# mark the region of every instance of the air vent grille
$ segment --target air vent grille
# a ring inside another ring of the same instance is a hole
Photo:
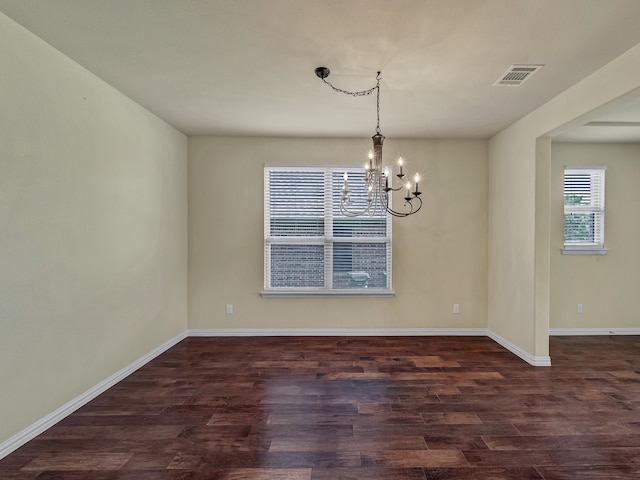
[[[507,71],[493,84],[496,86],[520,86],[544,66],[545,65],[511,65]]]

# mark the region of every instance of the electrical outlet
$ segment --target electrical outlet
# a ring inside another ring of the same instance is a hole
[[[460,312],[460,304],[453,304],[453,313],[455,314],[459,314]]]
[[[226,314],[230,315],[233,314],[233,305],[231,304],[227,304],[226,307]]]
[[[582,314],[583,312],[583,304],[578,304],[577,307],[577,312],[578,314]]]

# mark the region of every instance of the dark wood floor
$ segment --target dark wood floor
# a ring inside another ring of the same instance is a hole
[[[274,480],[553,479],[640,479],[640,337],[552,337],[551,346],[552,368],[530,366],[485,337],[265,338],[188,338],[55,426],[1,461],[0,476],[3,480],[52,479]]]

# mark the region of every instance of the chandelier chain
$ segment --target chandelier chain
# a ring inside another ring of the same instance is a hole
[[[366,90],[360,91],[349,91],[339,88],[335,86],[324,77],[321,77],[321,80],[330,87],[336,92],[341,93],[355,97],[367,96],[372,94],[375,90],[376,94],[376,100],[377,118],[376,133],[381,133],[380,126],[380,78],[381,72],[378,70],[376,78],[376,86]]]

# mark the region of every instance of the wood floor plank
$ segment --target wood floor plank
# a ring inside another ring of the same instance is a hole
[[[386,468],[371,467],[367,468],[313,468],[312,473],[311,480],[334,480],[338,479],[343,480],[425,480],[425,475],[423,469],[419,468]]]
[[[387,437],[360,437],[356,436],[350,437],[331,437],[329,436],[324,438],[318,437],[307,440],[302,440],[298,437],[275,437],[271,442],[269,449],[270,452],[339,451],[355,451],[359,452],[364,450],[369,451],[383,450],[386,448],[396,450],[426,450],[427,446],[423,437],[419,436]]]
[[[445,467],[443,468],[432,468],[424,469],[426,480],[522,480],[546,480],[534,467],[478,467],[456,468]],[[555,480],[553,476],[547,480]],[[574,480],[581,477],[575,477]]]
[[[270,468],[256,468],[252,469],[240,469],[230,470],[226,472],[220,477],[226,480],[311,480],[311,469],[307,468],[296,469],[294,468],[280,469]]]
[[[584,480],[627,480],[640,478],[640,466],[632,465],[594,465],[574,467],[558,466],[552,466],[538,467],[539,472],[543,475],[543,478],[553,480],[573,480],[577,479]]]
[[[486,337],[283,337],[187,338],[13,453],[0,460],[0,478],[10,480],[414,480],[490,480],[640,479],[640,336],[552,337],[549,344],[553,367],[533,368]]]
[[[402,468],[421,467],[469,466],[469,464],[460,450],[396,450],[374,451],[362,451],[362,466],[369,467]]]
[[[131,458],[133,454],[113,453],[94,453],[90,454],[70,452],[63,453],[46,453],[38,455],[20,470],[25,471],[35,470],[38,471],[49,470],[118,470]]]

